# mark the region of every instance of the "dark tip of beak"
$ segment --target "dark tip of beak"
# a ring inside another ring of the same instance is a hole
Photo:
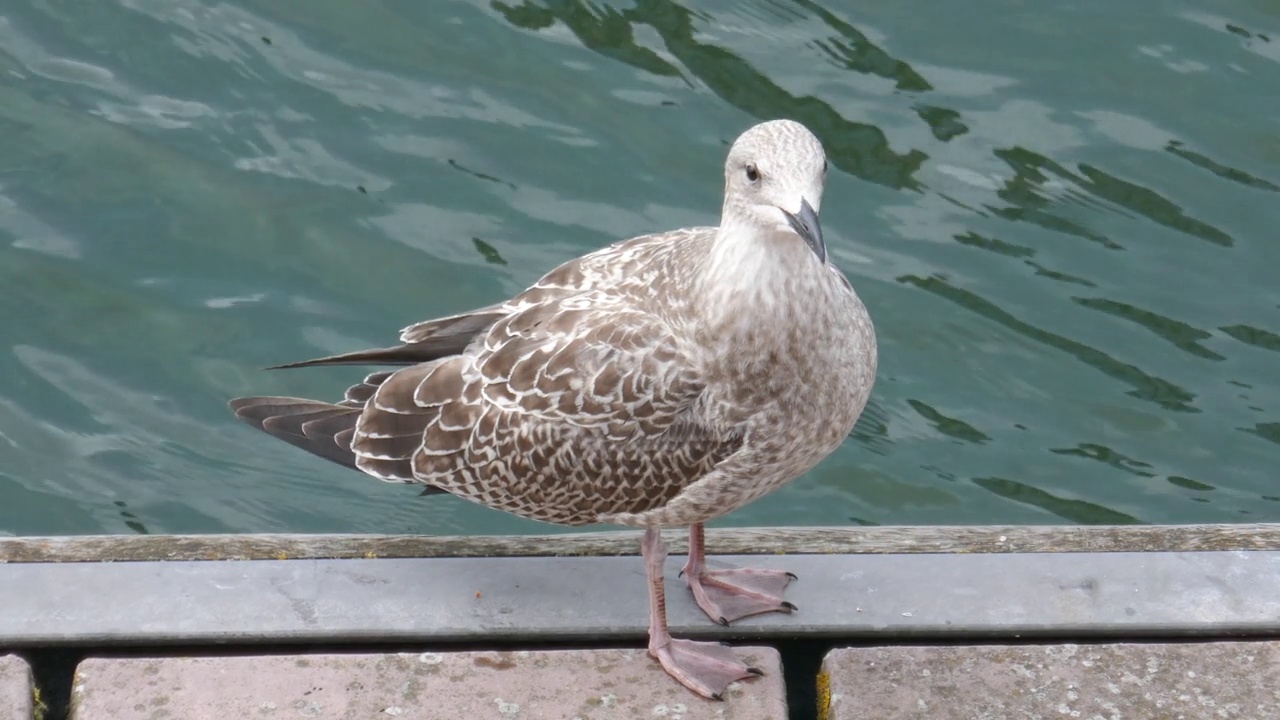
[[[802,199],[799,212],[795,214],[783,210],[789,224],[817,256],[820,262],[825,262],[827,254],[818,215],[806,199]]]

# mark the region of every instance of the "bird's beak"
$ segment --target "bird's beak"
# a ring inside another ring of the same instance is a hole
[[[806,200],[802,198],[799,211],[794,214],[785,210],[782,211],[789,224],[817,256],[820,262],[825,262],[827,253],[817,212],[812,207]]]

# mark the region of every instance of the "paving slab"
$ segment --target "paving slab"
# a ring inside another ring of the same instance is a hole
[[[819,681],[820,709],[827,695],[825,720],[888,718],[895,720],[1039,720],[1080,718],[1084,720],[1144,720],[1160,718],[1183,720],[1257,720],[1280,717],[1280,641],[1242,641],[1194,643],[843,648],[827,654]]]
[[[13,655],[0,655],[0,720],[31,720],[33,716],[33,690],[30,666],[20,657]]]
[[[86,659],[79,664],[73,685],[71,720],[221,720],[225,718],[314,718],[318,720],[396,718],[407,720],[483,720],[653,718],[672,720],[726,719],[747,720],[786,720],[787,713],[780,657],[772,647],[737,648],[742,658],[766,671],[766,676],[732,685],[723,702],[705,701],[677,684],[641,649],[365,654],[335,654],[122,658],[100,657]]]

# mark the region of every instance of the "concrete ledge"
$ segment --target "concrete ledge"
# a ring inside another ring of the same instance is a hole
[[[1146,644],[851,648],[832,651],[826,658],[819,682],[820,704],[826,695],[824,720],[852,720],[856,718],[892,718],[896,720],[971,720],[975,718],[1177,718],[1187,720],[1280,718],[1280,642],[1207,642],[1184,644]]]
[[[638,555],[641,535],[638,531],[609,531],[533,536],[323,535],[286,534],[0,537],[0,564],[32,562],[125,562],[129,561],[420,558],[437,557],[598,556]],[[709,528],[706,532],[708,546],[717,554],[865,554],[1126,552],[1189,552],[1239,550],[1280,550],[1280,524],[1250,524],[1211,525],[1035,526],[932,526]],[[686,552],[687,531],[667,530],[662,535],[674,555]]]
[[[72,691],[71,720],[152,720],[156,718],[396,718],[423,720],[550,718],[626,718],[786,720],[787,712],[778,653],[770,648],[738,648],[743,658],[767,671],[764,677],[731,686],[724,703],[702,700],[674,682],[641,650],[568,650],[564,651],[148,658],[90,658],[79,664]]]
[[[634,537],[615,533],[551,539],[298,536],[0,539],[0,647],[37,651],[51,713],[65,711],[73,657],[85,657],[74,698],[77,718],[144,717],[261,716],[264,710],[374,717],[504,717],[501,710],[572,698],[583,718],[615,715],[697,717],[698,699],[670,680],[639,650],[606,651],[638,658],[659,685],[634,685],[636,703],[621,706],[617,679],[596,680],[625,665],[619,659],[603,673],[594,650],[538,667],[547,642],[642,647],[648,613],[640,558],[608,556],[635,550]],[[956,698],[978,704],[966,717],[1164,717],[1150,709],[1179,708],[1172,717],[1280,717],[1280,695],[1246,697],[1250,676],[1277,688],[1275,645],[1259,641],[1280,638],[1280,526],[1150,528],[891,528],[834,532],[812,528],[728,531],[716,538],[742,554],[712,556],[711,564],[789,569],[801,577],[787,592],[798,613],[750,618],[723,629],[699,612],[677,572],[684,559],[677,553],[666,565],[671,626],[679,636],[775,642],[798,677],[791,698],[807,716],[819,645],[863,642],[904,647],[844,652],[889,653],[859,665],[834,653],[827,661],[831,713],[854,700],[866,716],[950,718],[937,710]],[[501,647],[530,650],[529,654],[448,654],[440,658],[470,658],[469,674],[455,673],[458,683],[480,677],[474,705],[459,705],[438,716],[407,711],[420,655],[264,655],[290,652],[302,645],[379,652],[411,647],[435,651]],[[764,715],[724,715],[730,704],[713,705],[718,717],[783,717],[781,671],[745,686],[746,695],[778,704],[740,710]],[[32,701],[25,662],[15,685],[0,664],[0,704],[19,686],[18,720],[29,720]],[[1029,712],[1014,702],[1063,686],[1070,683],[1060,704]],[[203,713],[201,692],[258,705]],[[1096,651],[1057,645],[1064,640],[1096,642],[1182,641],[1177,645],[1098,645]],[[186,656],[142,660],[101,656],[123,646],[143,647],[148,655]],[[567,675],[587,693],[539,695]],[[908,703],[881,710],[859,693],[881,694]],[[348,678],[323,706],[307,704],[342,677]],[[1191,648],[1147,666],[1164,648]],[[253,687],[289,693],[257,699]],[[567,707],[547,705],[539,714],[557,717]],[[1179,664],[1197,677],[1160,671]],[[1188,697],[1215,711],[1197,715]],[[981,645],[993,641],[1025,644],[1005,648]],[[1103,680],[1123,679],[1117,694]],[[857,668],[841,676],[841,661]],[[197,705],[166,708],[181,699]]]
[[[23,563],[0,565],[0,646],[21,647],[227,643],[513,642],[542,641],[640,642],[646,635],[648,614],[644,574],[639,558],[543,558],[532,557],[219,562]],[[713,557],[712,565],[750,565],[788,569],[800,576],[787,592],[800,611],[745,619],[727,629],[715,625],[698,610],[677,572],[684,558],[672,557],[666,567],[671,625],[679,635],[716,638],[957,639],[1099,637],[1120,638],[1252,635],[1280,637],[1280,551],[1257,552],[743,556]]]
[[[24,660],[14,655],[0,655],[0,720],[32,720],[34,715],[32,678],[30,668]]]

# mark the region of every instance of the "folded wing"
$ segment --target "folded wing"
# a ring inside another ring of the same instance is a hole
[[[358,469],[389,480],[401,479],[396,469],[409,457],[414,479],[496,508],[540,520],[568,524],[594,523],[601,514],[642,511],[661,505],[739,447],[742,440],[733,428],[712,428],[699,421],[698,404],[704,386],[661,320],[613,298],[593,293],[582,293],[529,306],[497,321],[466,353],[397,371],[379,385],[357,421],[352,446]]]

